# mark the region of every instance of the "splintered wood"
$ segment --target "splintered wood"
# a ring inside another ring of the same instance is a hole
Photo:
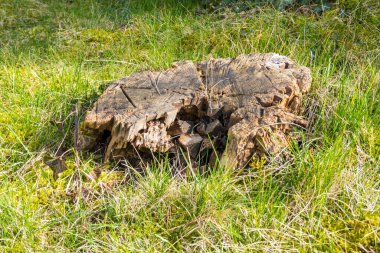
[[[246,165],[252,157],[278,153],[289,145],[290,140],[298,138],[295,129],[307,127],[307,121],[300,116],[302,95],[308,91],[311,83],[311,74],[308,68],[297,65],[288,58],[277,54],[250,54],[231,59],[216,59],[204,61],[197,64],[190,61],[182,61],[173,64],[172,68],[165,71],[144,71],[132,74],[110,84],[86,116],[80,131],[80,146],[84,149],[96,149],[105,145],[105,160],[122,158],[127,160],[139,153],[160,153],[164,152],[175,153],[180,149],[195,161],[207,152],[209,158],[202,159],[204,164],[214,161],[217,154],[223,166],[241,167]]]

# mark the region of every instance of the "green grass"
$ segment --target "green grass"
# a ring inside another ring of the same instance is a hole
[[[380,6],[377,0],[342,0],[320,15],[299,12],[296,7],[281,12],[268,5],[253,6],[248,16],[225,8],[221,13],[206,14],[190,1],[179,1],[33,0],[0,0],[0,252],[263,252],[380,252],[380,50]],[[60,144],[73,150],[73,108],[78,101],[82,104],[82,115],[110,81],[143,69],[165,69],[175,60],[186,59],[197,61],[214,57],[230,57],[253,52],[277,52],[311,68],[313,73],[312,89],[305,101],[305,115],[312,123],[304,138],[303,146],[289,150],[290,156],[286,161],[274,157],[266,166],[238,172],[214,167],[208,176],[194,174],[185,179],[173,177],[170,169],[164,161],[147,169],[145,176],[108,167],[96,182],[86,179],[86,175],[99,165],[91,154],[81,153],[79,170],[72,151],[67,157],[68,169],[55,181],[50,170],[43,162],[45,156],[53,156]],[[63,132],[50,122],[63,121]],[[128,180],[133,175],[136,179]]]

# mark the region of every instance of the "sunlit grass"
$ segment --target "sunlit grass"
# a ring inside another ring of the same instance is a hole
[[[109,1],[94,0],[78,1],[0,0],[0,251],[9,252],[136,252],[230,251],[237,252],[263,251],[330,252],[380,252],[380,88],[379,30],[380,10],[378,1],[341,1],[320,15],[295,8],[281,12],[268,5],[257,5],[242,13],[230,8],[209,15],[189,1]],[[253,52],[274,52],[286,55],[312,69],[313,79],[312,89],[304,104],[305,114],[311,123],[302,146],[291,149],[288,159],[272,158],[266,166],[257,166],[245,171],[233,171],[213,167],[207,176],[190,173],[186,180],[175,177],[165,161],[149,167],[144,175],[129,171],[125,172],[105,166],[99,179],[92,181],[88,176],[98,165],[92,154],[80,153],[81,165],[77,168],[73,151],[73,108],[79,101],[82,106],[81,116],[110,81],[142,69],[165,69],[175,60],[188,59],[197,61],[214,57],[230,57]],[[45,156],[53,156],[61,143],[69,151],[67,158],[68,169],[54,181],[51,170],[43,163]],[[63,122],[62,132],[57,127],[56,122]]]

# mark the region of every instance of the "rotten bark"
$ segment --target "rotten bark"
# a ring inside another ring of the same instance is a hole
[[[95,104],[92,110],[87,112],[80,134],[80,147],[87,149],[98,147],[102,141],[106,144],[105,160],[121,158],[129,159],[132,150],[136,149],[142,152],[175,152],[180,147],[189,153],[193,159],[205,150],[214,150],[221,154],[221,161],[223,165],[235,167],[244,167],[253,155],[262,156],[268,154],[276,154],[289,145],[289,141],[296,137],[293,133],[296,127],[305,128],[308,122],[300,116],[302,95],[308,91],[311,83],[311,74],[308,68],[297,65],[288,58],[275,54],[250,54],[231,59],[217,59],[204,61],[196,64],[190,61],[177,62],[169,70],[158,72],[144,71],[132,74],[109,85]]]

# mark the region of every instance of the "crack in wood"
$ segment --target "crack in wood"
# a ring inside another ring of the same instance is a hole
[[[123,85],[119,85],[119,86],[122,91],[122,92],[127,99],[131,104],[133,107],[137,108],[137,107],[129,96],[126,91],[122,86]]]

